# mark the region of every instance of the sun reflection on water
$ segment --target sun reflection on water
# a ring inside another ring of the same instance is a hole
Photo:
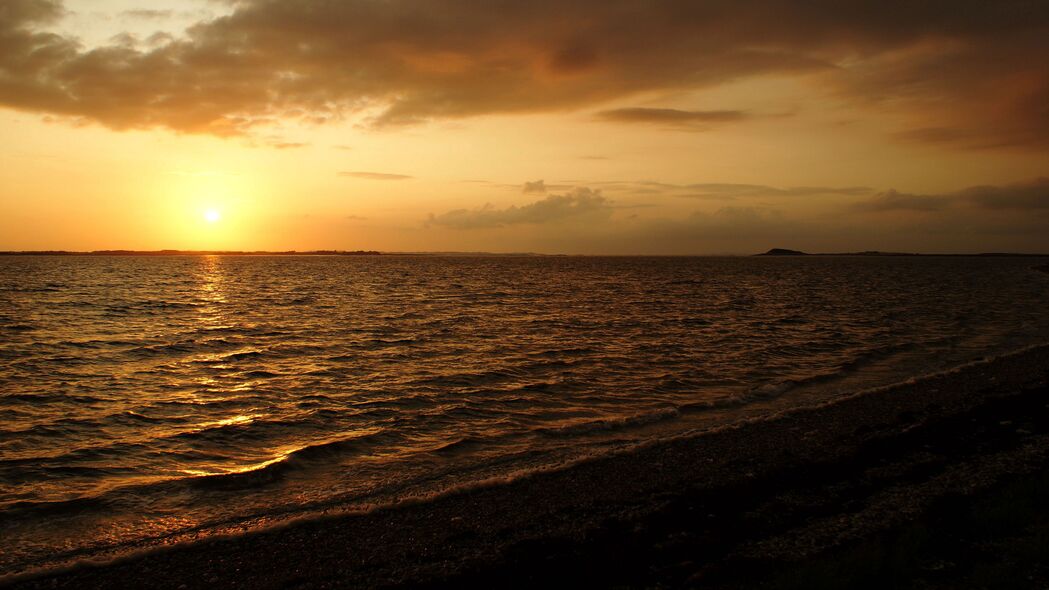
[[[198,273],[199,285],[199,299],[204,302],[201,313],[207,316],[209,321],[216,319],[215,316],[221,316],[221,305],[227,303],[224,281],[225,278],[220,257],[215,255],[201,256],[201,265]]]
[[[253,422],[261,416],[257,414],[252,414],[248,415],[239,415],[225,419],[201,424],[198,428],[203,429],[245,424]]]
[[[227,295],[225,285],[225,276],[221,257],[214,255],[207,255],[199,258],[199,266],[196,273],[197,287],[196,299],[200,304],[198,308],[197,321],[202,332],[208,332],[228,327],[223,307],[227,302]],[[212,391],[220,385],[218,380],[207,374],[200,374],[193,379],[199,391]],[[193,394],[194,401],[201,401],[197,394]]]

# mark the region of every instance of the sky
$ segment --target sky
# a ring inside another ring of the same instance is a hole
[[[814,251],[1049,252],[1049,3],[1036,0],[967,1],[605,0],[0,0],[0,250],[160,249],[470,251],[588,254],[748,254],[777,247]]]

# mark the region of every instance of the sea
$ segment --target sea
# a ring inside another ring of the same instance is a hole
[[[489,485],[668,438],[690,436],[938,372],[1049,341],[1049,275],[1032,270],[1047,259],[1006,257],[615,257],[371,255],[367,256],[0,256],[0,576],[326,514],[370,509],[407,500],[421,501],[472,486]]]

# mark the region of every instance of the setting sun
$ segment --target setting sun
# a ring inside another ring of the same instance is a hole
[[[221,220],[221,213],[214,209],[209,209],[204,212],[203,216],[206,222],[211,223],[215,223]]]

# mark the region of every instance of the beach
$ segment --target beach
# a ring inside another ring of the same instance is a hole
[[[887,568],[884,551],[871,550],[913,527],[945,518],[954,523],[981,501],[992,501],[1007,486],[1037,485],[1049,461],[1049,346],[1036,348],[827,404],[592,460],[562,469],[372,511],[297,522],[282,527],[154,550],[105,563],[83,563],[61,571],[7,580],[12,588],[90,588],[133,587],[179,588],[392,587],[480,587],[560,584],[633,587],[724,587],[776,585],[790,587],[789,572],[802,572],[807,584],[821,579],[811,568],[826,568],[833,588],[843,567],[873,584]],[[932,587],[964,587],[980,564],[977,558],[950,560],[957,551],[940,546],[929,549],[951,554],[926,565],[919,553],[907,574]],[[1048,580],[1043,566],[1031,566],[1030,583]],[[1009,558],[993,551],[983,558],[993,564]],[[859,551],[866,561],[866,571],[848,553]],[[1008,529],[1008,540],[1024,532]]]

